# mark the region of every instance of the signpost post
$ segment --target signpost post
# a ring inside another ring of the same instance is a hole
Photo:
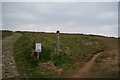
[[[57,37],[56,45],[57,51],[56,49],[57,55],[58,57],[60,53],[59,50],[59,39],[60,33],[59,35],[60,31],[55,32],[57,33],[56,39]]]
[[[41,51],[41,43],[36,43],[36,49],[37,55],[37,59],[39,59],[39,54]]]

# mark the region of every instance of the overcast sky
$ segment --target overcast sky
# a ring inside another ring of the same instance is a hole
[[[2,28],[4,29],[15,30],[13,31],[18,30],[33,31],[55,32],[56,30],[60,30],[61,32],[74,33],[96,34],[108,36],[118,36],[118,3],[116,2],[3,2],[2,5],[2,10],[3,8],[2,14],[3,12],[2,18],[3,16],[2,22],[3,20]]]

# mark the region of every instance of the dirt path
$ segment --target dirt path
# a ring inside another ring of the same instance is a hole
[[[79,69],[77,73],[72,76],[72,78],[85,78],[85,77],[88,73],[91,67],[93,67],[95,63],[96,58],[101,54],[103,53],[102,52],[95,54],[92,58],[92,59],[87,62],[83,67]]]
[[[13,56],[13,46],[15,42],[15,41],[22,35],[18,33],[14,33],[14,35],[7,37],[6,38],[2,40],[2,77],[3,79],[6,78],[18,77],[18,73],[16,69],[15,62]]]

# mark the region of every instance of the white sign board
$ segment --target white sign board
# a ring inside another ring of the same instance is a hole
[[[36,43],[36,52],[41,52],[41,43]]]

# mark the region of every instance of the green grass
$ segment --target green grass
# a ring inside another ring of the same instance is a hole
[[[3,39],[9,36],[13,35],[13,32],[11,31],[2,31],[2,39]]]
[[[90,75],[89,74],[88,78],[118,78],[118,72],[117,67],[118,65],[114,62],[113,62],[115,59],[115,53],[110,54],[110,50],[111,51],[108,47],[110,47],[111,45],[111,47],[116,45],[117,47],[118,43],[117,45],[118,39],[114,38],[106,38],[100,37],[99,39],[103,40],[105,42],[106,48],[105,46],[105,50],[101,55],[100,54],[96,60],[96,62],[94,66],[91,70]],[[109,58],[110,60],[110,61],[106,59]]]
[[[94,55],[94,53],[98,52],[104,49],[105,46],[103,41],[102,41],[95,36],[80,35],[76,34],[61,34],[60,37],[60,56],[56,56],[56,34],[41,33],[40,33],[25,32],[20,34],[23,34],[17,41],[14,46],[14,54],[17,65],[18,70],[20,74],[22,77],[35,78],[46,78],[50,77],[51,78],[62,77],[66,77],[66,74],[66,73],[69,74],[68,72],[73,72],[77,70],[85,63]],[[64,73],[63,71],[62,75],[57,74],[55,71],[49,71],[45,69],[41,69],[41,66],[39,66],[39,63],[43,63],[47,62],[50,61],[54,63],[54,65],[55,65],[60,68],[63,69]],[[42,43],[42,51],[40,54],[40,59],[38,60],[37,61],[33,52],[31,51],[35,49],[35,43],[39,43],[37,42]],[[67,77],[71,77],[69,76],[67,76]]]

